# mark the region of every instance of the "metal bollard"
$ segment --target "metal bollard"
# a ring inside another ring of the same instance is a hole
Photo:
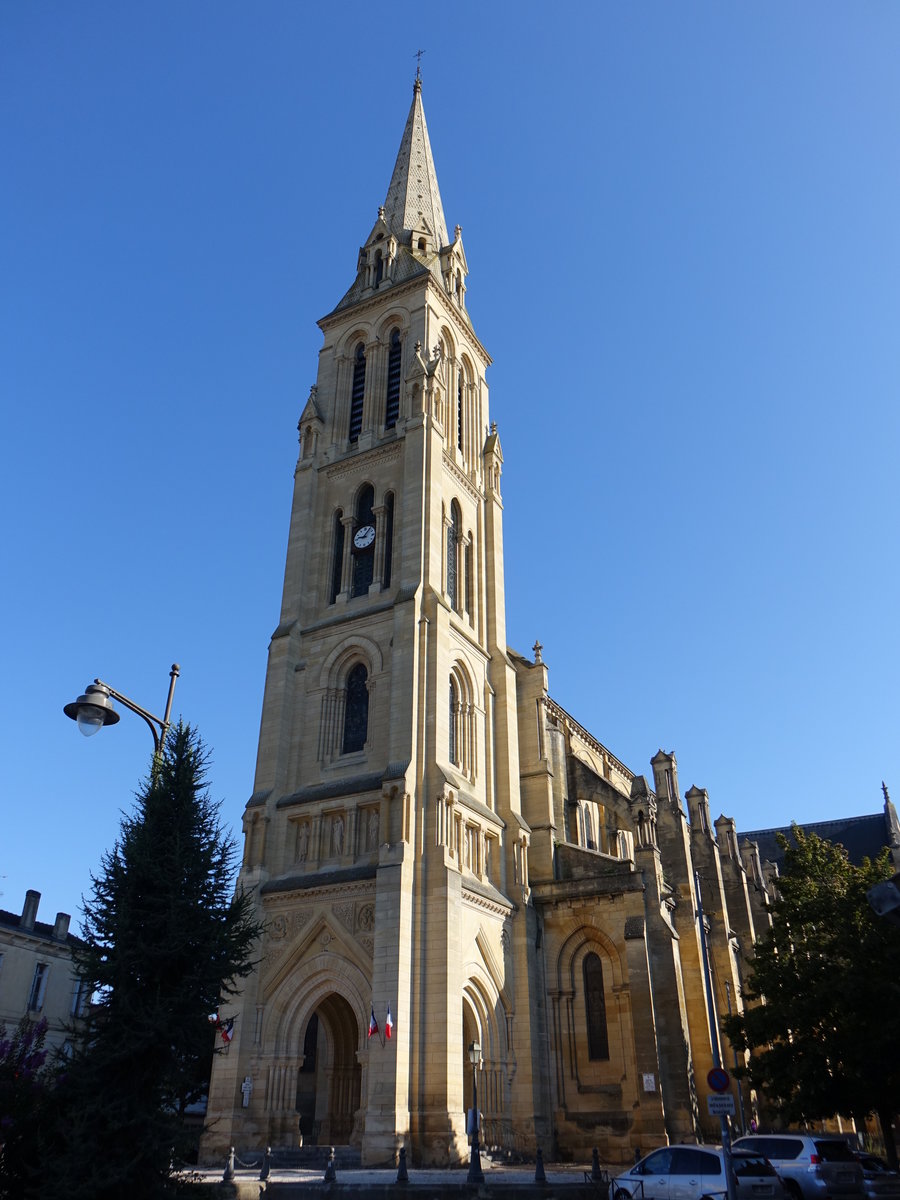
[[[409,1179],[407,1167],[406,1152],[405,1147],[400,1147],[397,1175],[396,1183],[408,1183]]]
[[[592,1159],[591,1180],[594,1182],[600,1182],[602,1178],[599,1161],[599,1153],[597,1148],[595,1147],[592,1152]]]
[[[263,1158],[259,1177],[260,1181],[264,1181],[268,1179],[270,1172],[271,1147],[267,1145],[264,1157]]]
[[[335,1149],[332,1145],[324,1176],[324,1182],[334,1182],[336,1178],[335,1153]]]
[[[536,1165],[534,1181],[537,1184],[543,1184],[547,1182],[546,1177],[543,1160],[542,1149],[538,1146],[537,1151]]]
[[[234,1180],[235,1176],[235,1151],[232,1145],[223,1175],[223,1182],[230,1182]]]

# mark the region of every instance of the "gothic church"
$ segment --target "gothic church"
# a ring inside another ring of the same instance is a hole
[[[634,773],[551,698],[539,645],[528,658],[506,645],[501,443],[490,417],[486,372],[491,361],[466,312],[467,260],[459,226],[447,233],[418,80],[387,194],[359,255],[350,290],[323,320],[318,375],[302,414],[281,614],[269,651],[254,792],[246,806],[241,886],[254,892],[265,928],[257,968],[224,1016],[235,1016],[235,1038],[214,1063],[202,1157],[220,1162],[228,1150],[296,1146],[299,1127],[306,1141],[357,1146],[364,1164],[394,1163],[402,1145],[415,1165],[468,1162],[465,1109],[471,1104],[470,1046],[479,1045],[477,1077],[482,1144],[501,1153],[587,1159],[595,1145],[606,1162],[630,1162],[637,1148],[719,1135],[703,1099],[713,1055],[710,1009],[704,991],[696,887],[702,886],[717,1011],[740,1005],[741,962],[767,918],[764,903],[771,886],[753,844],[739,843],[733,820],[711,821],[707,794],[693,787],[681,798],[675,757],[661,751],[652,759],[652,781]]]

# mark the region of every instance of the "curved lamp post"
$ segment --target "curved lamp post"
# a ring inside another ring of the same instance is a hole
[[[466,1182],[473,1183],[484,1183],[484,1174],[481,1166],[479,1138],[479,1118],[477,1094],[477,1070],[481,1060],[481,1045],[474,1041],[469,1048],[469,1059],[473,1068],[473,1130],[469,1169]]]
[[[113,725],[121,719],[112,704],[113,698],[142,718],[150,729],[154,742],[154,752],[156,756],[161,754],[170,725],[171,710],[176,680],[180,673],[179,664],[173,664],[170,673],[170,681],[164,718],[157,717],[99,679],[95,679],[76,700],[64,706],[64,714],[76,721],[79,729],[85,737],[91,736],[107,725]]]

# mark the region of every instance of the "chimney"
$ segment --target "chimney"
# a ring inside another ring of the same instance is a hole
[[[20,928],[26,930],[32,930],[34,929],[41,893],[30,888],[26,893],[25,902],[20,922]]]
[[[54,939],[61,941],[65,941],[67,937],[71,918],[70,914],[59,912],[56,916],[53,932]]]

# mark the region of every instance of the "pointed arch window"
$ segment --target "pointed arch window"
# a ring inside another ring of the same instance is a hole
[[[330,596],[329,603],[334,604],[341,589],[344,548],[344,527],[342,519],[342,510],[338,509],[335,514],[333,521],[333,540],[332,567]]]
[[[391,586],[392,574],[393,539],[394,495],[391,491],[385,498],[384,527],[384,559],[383,586],[386,590]]]
[[[464,414],[464,377],[462,368],[460,368],[458,376],[457,399],[457,429],[456,433],[457,447],[461,452],[463,448]]]
[[[375,264],[375,277],[374,282],[376,288],[383,279],[384,273],[384,261],[382,253],[379,249],[376,253]]]
[[[447,592],[451,606],[454,610],[459,611],[459,551],[462,522],[459,504],[454,500],[451,505],[450,516],[450,521],[447,532]]]
[[[385,409],[385,428],[392,428],[396,425],[399,415],[399,405],[401,380],[402,344],[399,330],[395,328],[391,331],[388,361],[387,387]]]
[[[448,753],[451,764],[459,765],[458,731],[457,729],[459,706],[457,687],[452,675],[449,682],[449,742]]]
[[[357,663],[348,673],[345,692],[345,709],[342,754],[352,753],[364,749],[367,737],[369,699],[367,668],[361,663]]]
[[[374,491],[371,485],[366,485],[359,494],[357,501],[354,525],[353,544],[353,567],[351,591],[351,597],[366,595],[374,577],[375,537],[375,518],[373,513]]]
[[[583,977],[586,1012],[589,1060],[597,1061],[609,1059],[609,1048],[602,965],[600,958],[596,953],[591,952],[586,955],[583,962]]]
[[[356,347],[352,381],[349,433],[349,440],[353,442],[357,441],[362,427],[364,394],[365,390],[366,359],[364,346],[361,341]]]
[[[470,529],[465,548],[465,607],[471,622],[473,618],[473,592],[474,588],[473,545],[472,533]]]

